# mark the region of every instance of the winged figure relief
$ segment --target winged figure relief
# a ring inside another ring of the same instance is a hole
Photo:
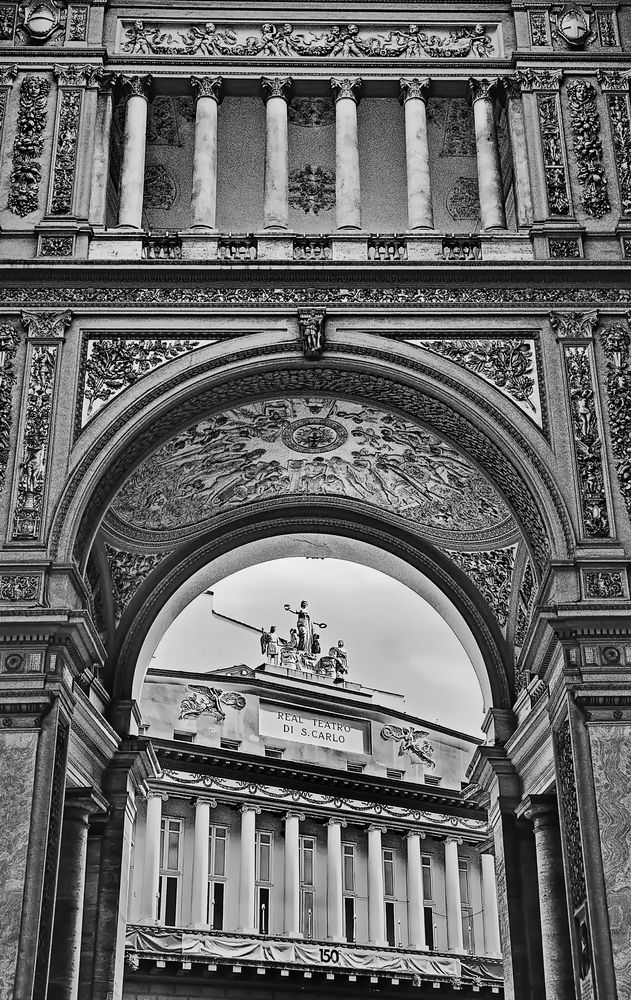
[[[195,718],[204,715],[210,715],[216,722],[224,722],[226,715],[222,706],[232,707],[236,710],[241,710],[245,707],[246,699],[236,692],[229,691],[225,692],[220,689],[201,685],[188,685],[186,689],[187,696],[183,698],[180,707],[179,719]]]
[[[386,740],[400,741],[398,755],[402,756],[405,752],[421,761],[427,766],[432,768],[436,767],[433,759],[434,748],[427,738],[429,736],[429,732],[411,727],[384,726],[381,731],[381,739]]]

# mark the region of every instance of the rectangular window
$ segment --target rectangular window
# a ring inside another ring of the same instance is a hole
[[[474,953],[474,930],[473,915],[471,907],[462,907],[462,923],[463,945],[466,952],[470,953]]]
[[[207,920],[211,929],[218,930],[224,930],[225,884],[227,860],[227,841],[228,831],[226,827],[210,826],[209,831],[209,866],[208,905]]]
[[[258,933],[267,935],[269,932],[269,925],[270,915],[269,911],[270,905],[270,888],[259,886],[257,890],[258,894]]]
[[[383,853],[384,896],[389,897],[395,897],[395,852],[390,849],[384,849]]]
[[[355,928],[356,924],[355,913],[355,899],[351,896],[344,896],[344,933],[347,942],[354,943],[356,938],[356,933]]]
[[[181,844],[183,820],[165,817],[161,821],[160,844],[160,867],[158,891],[158,922],[166,926],[176,926],[178,921],[178,910],[181,875]]]
[[[255,877],[257,882],[267,883],[271,883],[272,877],[272,857],[273,837],[272,833],[261,831],[256,831],[256,868]]]
[[[173,735],[173,739],[178,741],[191,743],[195,742],[196,734],[191,732],[174,730]]]
[[[342,845],[343,861],[343,892],[350,893],[355,892],[355,844],[345,843]]]
[[[467,907],[470,903],[469,876],[469,866],[467,861],[460,859],[459,862],[459,870],[460,888],[461,904]]]
[[[432,870],[432,859],[430,856],[422,855],[422,862],[423,895],[425,901],[433,899]]]
[[[424,919],[426,944],[429,950],[435,950],[434,916],[433,907],[425,905],[424,910]]]
[[[300,910],[300,930],[304,937],[311,940],[314,936],[315,914],[315,892],[311,889],[301,889],[300,900],[301,909]]]
[[[223,881],[213,881],[209,881],[207,922],[212,930],[224,930],[225,884]]]
[[[402,780],[404,775],[404,771],[393,769],[386,769],[386,774],[387,778],[394,780]]]
[[[211,826],[209,833],[209,875],[225,877],[226,872],[227,837],[228,833],[227,827]]]
[[[315,839],[310,837],[300,837],[300,885],[310,887],[314,886],[315,853]]]
[[[220,738],[220,748],[234,751],[238,751],[240,747],[240,741],[224,738]]]
[[[395,904],[393,900],[385,900],[385,923],[386,939],[390,947],[396,947],[397,944],[396,937]]]

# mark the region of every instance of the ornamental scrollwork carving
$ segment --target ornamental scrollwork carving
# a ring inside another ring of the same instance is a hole
[[[607,92],[607,100],[610,122],[614,157],[622,210],[626,214],[631,214],[631,157],[629,153],[631,146],[631,128],[628,92],[629,84],[629,78],[624,78],[626,92]]]
[[[592,310],[586,313],[576,312],[561,313],[557,312],[549,312],[549,318],[550,324],[560,338],[569,338],[573,339],[592,338],[598,323],[598,310]]]
[[[625,597],[625,592],[621,572],[617,571],[607,571],[599,570],[597,571],[587,571],[585,575],[586,591],[586,595],[593,598],[606,599],[622,598]]]
[[[224,706],[232,707],[237,711],[242,711],[246,704],[246,699],[238,692],[224,691],[218,688],[201,685],[186,685],[187,696],[181,701],[179,719],[197,718],[202,715],[209,715],[214,721],[222,723],[226,717]]]
[[[576,158],[578,179],[581,189],[581,204],[586,213],[593,218],[600,219],[612,209],[607,191],[607,180],[603,163],[603,154],[600,136],[600,119],[597,109],[595,87],[586,81],[577,81],[569,86],[567,91],[569,104],[572,112],[571,121],[574,153]]]
[[[418,24],[394,28],[386,34],[378,34],[356,24],[334,25],[321,31],[295,30],[290,23],[274,24],[267,22],[256,28],[223,25],[220,29],[213,21],[184,28],[177,25],[150,24],[137,20],[131,23],[124,21],[123,38],[120,48],[122,52],[140,55],[168,55],[248,57],[369,58],[400,58],[404,59],[433,58],[492,58],[498,54],[493,34],[481,23],[450,29],[425,30]]]
[[[88,342],[83,392],[84,404],[84,422],[125,389],[133,385],[142,377],[168,361],[194,350],[202,345],[205,341],[182,339],[151,339],[145,340],[121,338],[96,338]]]
[[[44,148],[43,136],[46,126],[48,97],[51,85],[49,81],[41,77],[29,75],[23,78],[20,90],[20,99],[16,135],[13,148],[13,166],[10,178],[10,188],[8,206],[13,213],[23,217],[37,210],[41,170],[39,160]]]
[[[0,330],[0,490],[4,485],[10,450],[10,435],[12,419],[12,388],[15,382],[14,358],[19,340],[16,330],[10,325],[1,325]]]
[[[631,408],[629,404],[631,397],[631,372],[629,368],[629,351],[631,339],[627,330],[621,323],[613,323],[601,332],[601,341],[607,361],[607,375],[606,379],[610,436],[611,444],[614,455],[619,485],[628,511],[631,516]]]
[[[153,570],[167,556],[166,552],[147,554],[135,553],[118,549],[106,543],[105,547],[111,578],[115,621],[118,625],[128,605],[141,585]]]
[[[32,350],[27,392],[26,413],[18,478],[17,496],[13,517],[13,539],[37,539],[40,532],[50,436],[53,398],[58,348],[56,344],[34,344]]]
[[[388,725],[381,728],[380,736],[382,740],[387,741],[392,740],[399,743],[398,756],[403,756],[406,752],[415,762],[419,761],[431,768],[436,767],[433,758],[435,750],[432,744],[428,741],[429,732],[424,730],[411,727],[403,727]]]
[[[51,213],[57,215],[70,213],[72,209],[79,129],[82,101],[82,93],[80,89],[60,90],[56,147],[54,155],[53,180],[51,199]]]
[[[575,773],[569,722],[565,719],[554,738],[557,769],[557,779],[566,845],[570,894],[575,911],[582,904],[586,897],[585,877],[581,834],[578,810]]]
[[[515,555],[515,546],[509,548],[490,551],[466,552],[446,550],[448,557],[471,579],[494,614],[500,626],[504,628],[507,622]]]
[[[38,596],[39,584],[39,579],[37,576],[15,575],[7,575],[0,576],[0,601],[15,602],[22,602],[35,600]]]
[[[303,168],[293,170],[289,172],[289,202],[292,206],[303,210],[305,214],[317,215],[322,211],[330,211],[335,207],[336,195],[335,175],[332,171],[326,170],[319,166],[315,167],[307,163]]]
[[[610,531],[602,458],[602,443],[600,437],[591,369],[589,348],[585,346],[568,346],[564,350],[574,433],[574,443],[583,518],[586,534],[592,537],[609,537]]]
[[[549,211],[552,215],[567,216],[570,211],[569,193],[563,146],[558,95],[554,94],[537,93],[537,98],[546,187]]]

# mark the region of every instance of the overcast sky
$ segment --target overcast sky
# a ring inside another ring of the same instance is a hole
[[[320,633],[323,652],[343,638],[350,658],[348,680],[406,695],[405,712],[478,736],[483,715],[482,695],[472,666],[457,637],[434,609],[405,585],[371,568],[335,559],[310,559],[300,557],[263,563],[240,571],[213,586],[214,600],[200,594],[175,620],[157,648],[151,667],[178,668],[202,672],[243,662],[254,667],[263,661],[257,634],[220,621],[211,614],[211,609],[258,627],[276,624],[280,635],[286,637],[296,619],[282,608],[286,602],[296,609],[302,599],[307,599],[312,619],[329,625]]]

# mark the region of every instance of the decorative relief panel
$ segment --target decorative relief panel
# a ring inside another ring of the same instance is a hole
[[[89,339],[86,344],[83,383],[83,399],[81,421],[82,426],[112,399],[137,382],[139,378],[171,360],[200,347],[216,343],[216,338],[195,340],[181,339],[139,339],[98,337]]]
[[[24,602],[36,600],[38,596],[40,579],[39,576],[11,574],[4,574],[0,576],[0,601],[15,602]]]
[[[13,40],[16,26],[17,11],[18,7],[17,3],[0,4],[0,40]]]
[[[58,3],[54,0],[25,0],[18,8],[18,38],[27,45],[35,43],[40,44],[48,42],[58,46],[63,44],[63,32],[66,25],[67,13],[65,5]]]
[[[43,135],[46,127],[47,103],[51,85],[47,79],[28,74],[22,81],[16,135],[13,148],[13,168],[11,173],[8,206],[12,212],[23,217],[37,210],[41,172],[39,160],[44,148]]]
[[[433,757],[435,749],[426,737],[430,736],[428,731],[416,729],[412,727],[403,727],[388,725],[381,728],[381,739],[385,741],[392,740],[399,743],[398,756],[402,756],[407,753],[414,763],[421,762],[427,767],[435,768]]]
[[[197,718],[203,715],[209,715],[215,722],[222,723],[227,718],[223,707],[231,707],[238,711],[243,710],[246,704],[246,700],[240,693],[229,691],[223,691],[222,689],[205,685],[187,685],[186,689],[187,695],[181,701],[178,720],[184,719]]]
[[[631,214],[631,158],[628,153],[631,148],[631,130],[629,100],[629,79],[618,71],[608,72],[599,70],[598,77],[602,90],[606,93],[617,179],[623,213]]]
[[[619,44],[617,35],[616,22],[616,16],[613,10],[602,10],[596,12],[597,25],[600,45],[603,47],[614,47]]]
[[[591,598],[606,599],[625,598],[626,594],[622,573],[616,570],[595,570],[585,572],[584,577],[586,596]]]
[[[537,47],[546,46],[550,44],[548,32],[548,17],[546,11],[529,11],[528,14],[531,39],[531,43],[533,47]]]
[[[559,100],[559,92],[561,72],[544,70],[538,71],[527,70],[520,77],[523,91],[536,91],[544,168],[549,214],[559,216],[566,216],[570,214],[570,202],[561,119],[561,110]]]
[[[627,329],[619,322],[610,325],[601,332],[601,341],[607,361],[607,389],[610,441],[614,455],[619,486],[631,517],[631,407],[629,403],[631,396],[631,372],[629,368],[629,349],[631,341]]]
[[[115,619],[117,626],[128,605],[143,582],[168,553],[164,552],[147,554],[136,553],[118,549],[106,543],[105,548],[111,577]]]
[[[144,208],[167,210],[171,208],[176,199],[178,190],[176,181],[163,164],[146,165],[144,177],[144,185],[143,204]]]
[[[290,171],[289,176],[289,202],[291,206],[302,209],[304,213],[316,215],[323,211],[329,211],[335,208],[336,193],[335,178],[333,171],[326,170],[319,166],[314,167],[307,163],[303,168]]]
[[[501,628],[505,628],[507,622],[516,547],[491,551],[459,552],[446,550],[452,560],[473,582],[495,615]]]
[[[82,92],[78,89],[69,90],[61,89],[59,97],[56,143],[54,155],[53,180],[51,198],[51,214],[56,215],[72,213],[74,185],[76,167],[78,138],[82,101]]]
[[[14,358],[19,340],[16,330],[10,325],[1,325],[0,330],[0,490],[4,485],[10,450],[10,436],[12,421],[12,388],[15,382]]]
[[[32,345],[26,404],[26,410],[16,501],[13,518],[13,538],[36,540],[40,533],[51,426],[51,421],[58,348],[56,344]]]
[[[557,773],[557,781],[567,854],[568,877],[570,893],[574,910],[581,906],[586,897],[584,866],[580,825],[579,821],[575,774],[569,721],[565,719],[554,738]]]
[[[610,531],[602,457],[602,443],[599,430],[590,360],[590,349],[586,346],[565,346],[564,351],[574,433],[574,443],[582,506],[583,521],[586,534],[592,537],[609,537]]]
[[[118,531],[149,532],[154,539],[157,532],[175,532],[178,539],[188,527],[193,534],[214,515],[255,502],[292,496],[341,498],[378,505],[381,510],[402,518],[429,537],[457,546],[473,538],[479,541],[510,537],[516,525],[495,488],[455,448],[411,421],[368,405],[329,398],[295,397],[256,402],[216,414],[181,432],[148,457],[119,491],[112,505]]]
[[[71,5],[69,9],[68,41],[78,42],[86,40],[87,31],[89,7],[81,5]]]
[[[477,23],[448,30],[439,25],[423,26],[416,24],[394,27],[386,34],[356,24],[324,26],[311,30],[301,27],[296,29],[290,24],[265,23],[259,27],[248,24],[237,25],[154,23],[121,21],[118,51],[138,55],[171,55],[268,58],[289,57],[357,59],[390,58],[414,59],[425,58],[458,58],[481,59],[501,56],[496,28]]]
[[[473,372],[497,388],[537,422],[541,427],[542,415],[534,340],[516,339],[453,339],[406,339],[407,343],[440,354],[467,370]]]
[[[595,87],[586,81],[579,81],[571,84],[567,90],[569,105],[572,111],[571,120],[574,153],[576,158],[578,179],[581,189],[581,204],[586,213],[593,218],[600,219],[611,210],[607,189],[607,180],[602,159],[602,145],[600,137],[600,119],[597,109]]]
[[[333,125],[335,121],[335,106],[332,97],[294,97],[290,101],[288,107],[288,119],[290,123],[302,127],[320,127]]]

